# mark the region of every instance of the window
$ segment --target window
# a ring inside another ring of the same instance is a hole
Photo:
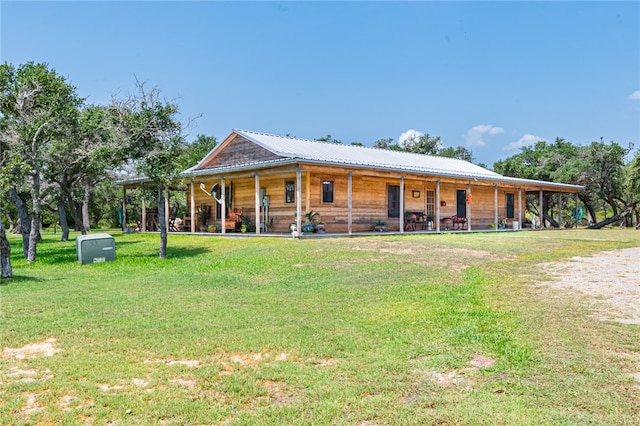
[[[456,201],[457,201],[456,211],[456,215],[459,217],[466,217],[467,208],[466,203],[467,203],[466,190],[457,190],[457,197]]]
[[[400,218],[400,186],[396,185],[388,185],[388,218]]]
[[[286,181],[285,184],[285,197],[286,203],[294,203],[295,201],[295,181]]]
[[[506,218],[512,219],[515,217],[514,208],[514,194],[510,193],[506,193]]]
[[[435,192],[433,191],[428,191],[430,190],[426,191],[426,213],[427,217],[431,216],[431,217],[435,218]]]
[[[334,183],[333,181],[325,180],[322,184],[322,202],[325,203],[333,203],[334,199]]]

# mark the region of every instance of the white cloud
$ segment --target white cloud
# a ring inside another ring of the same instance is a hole
[[[398,139],[398,145],[403,146],[404,146],[406,142],[418,137],[424,136],[424,133],[421,132],[413,129],[409,129],[401,134]]]
[[[466,142],[466,146],[485,146],[486,143],[483,138],[487,135],[495,135],[504,132],[504,129],[500,127],[496,127],[488,124],[484,124],[475,126],[468,131],[465,137]]]
[[[633,100],[640,100],[640,90],[636,90],[635,92],[628,96],[628,99]]]
[[[530,134],[524,134],[520,139],[509,144],[504,147],[503,150],[514,150],[519,149],[523,147],[533,145],[536,143],[546,139]]]

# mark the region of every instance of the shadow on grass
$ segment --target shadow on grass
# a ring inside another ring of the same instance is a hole
[[[211,252],[209,249],[205,248],[198,247],[194,248],[173,248],[169,246],[167,249],[167,259],[177,259],[194,257],[205,254]],[[134,254],[122,255],[122,257],[133,257],[158,258],[158,250],[147,253],[140,253]]]
[[[31,276],[14,275],[13,277],[9,278],[3,278],[0,282],[0,286],[3,286],[11,284],[15,284],[23,282],[44,282],[45,280],[41,278],[29,277]]]

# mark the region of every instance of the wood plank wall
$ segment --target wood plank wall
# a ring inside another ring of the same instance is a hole
[[[302,214],[312,210],[320,213],[318,220],[326,223],[327,232],[347,232],[348,220],[348,170],[332,167],[304,165],[302,176]],[[400,184],[400,177],[391,173],[354,169],[352,182],[353,232],[371,231],[377,219],[387,221],[390,230],[399,230],[400,223],[399,218],[387,218],[387,186]],[[272,232],[288,232],[290,223],[295,222],[295,198],[293,203],[285,203],[285,181],[295,181],[295,170],[290,169],[285,171],[271,170],[260,172],[260,186],[270,198],[269,217],[273,219]],[[471,229],[486,229],[495,222],[494,191],[495,182],[472,182]],[[405,211],[426,211],[426,191],[435,191],[438,178],[407,175],[405,179],[404,201]],[[255,177],[245,174],[225,175],[225,183],[234,182],[233,207],[242,207],[255,224]],[[458,180],[451,178],[441,178],[440,201],[447,204],[440,207],[441,218],[456,215],[456,190],[467,191],[468,180]],[[524,218],[525,189],[523,188],[522,207],[518,203],[518,187],[514,185],[509,186],[499,183],[498,188],[498,219],[506,218],[506,193],[514,194],[514,218],[506,220],[510,223],[519,218],[519,208]],[[196,205],[207,204],[212,206],[209,221],[218,220],[215,216],[215,201],[199,189],[199,182],[204,182],[207,188],[220,182],[219,178],[203,178],[196,179],[195,199]],[[334,182],[334,203],[322,203],[322,183],[326,179]],[[419,191],[419,197],[414,198],[413,191]]]

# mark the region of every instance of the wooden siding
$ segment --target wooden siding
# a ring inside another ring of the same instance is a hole
[[[302,165],[302,214],[309,211],[320,212],[317,220],[325,223],[327,232],[348,232],[348,172],[352,171],[352,232],[371,231],[376,221],[385,220],[390,231],[397,231],[400,227],[400,218],[388,218],[387,191],[388,185],[400,185],[400,175],[391,172],[357,169],[347,169],[317,165]],[[457,190],[468,190],[469,179],[442,178],[407,174],[404,178],[404,210],[426,212],[426,191],[436,191],[437,180],[440,180],[440,199],[433,202],[446,204],[439,207],[441,219],[456,215]],[[288,169],[272,169],[259,172],[260,186],[270,198],[269,217],[274,222],[270,232],[288,232],[290,224],[295,222],[296,203],[285,203],[285,181],[296,181],[296,171],[290,165]],[[471,229],[488,229],[495,221],[495,182],[481,182],[471,181]],[[255,225],[255,176],[245,173],[224,174],[226,187],[233,181],[233,197],[232,208],[243,208],[245,214]],[[508,227],[514,221],[524,218],[525,188],[523,188],[522,205],[519,205],[518,185],[498,183],[498,220],[506,218],[506,201],[508,192],[514,195],[514,217],[507,219]],[[220,176],[210,177],[199,176],[195,181],[195,202],[197,206],[204,204],[211,205],[209,223],[221,221],[216,215],[215,201],[199,189],[199,183],[204,182],[207,188],[220,181]],[[322,182],[333,181],[334,194],[333,203],[322,202]],[[415,190],[417,197],[412,196]]]
[[[240,165],[277,159],[280,157],[265,149],[239,136],[237,136],[220,148],[220,151],[213,156],[207,159],[198,169],[205,169],[209,168]]]

